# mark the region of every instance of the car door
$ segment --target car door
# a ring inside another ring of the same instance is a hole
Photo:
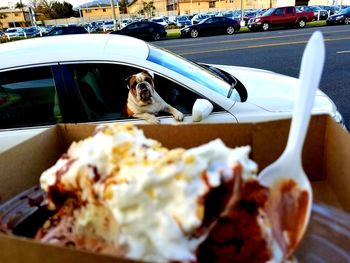
[[[139,37],[138,29],[137,24],[139,23],[133,23],[129,25],[128,25],[121,29],[120,33],[124,35],[132,36],[135,37]]]
[[[151,37],[152,35],[153,30],[153,26],[146,22],[141,22],[137,24],[138,30],[138,36],[143,39],[147,39]]]
[[[207,19],[202,25],[201,23],[202,27],[201,30],[202,34],[213,34],[217,33],[218,18],[214,17]]]
[[[280,8],[276,8],[276,9],[273,14],[272,19],[273,19],[272,21],[274,26],[279,26],[283,25],[286,21],[285,22],[284,8],[282,7]]]
[[[134,74],[147,70],[140,68],[123,64],[92,62],[94,63],[85,63],[67,63],[61,65],[65,83],[71,83],[67,90],[71,90],[73,94],[78,94],[77,100],[74,107],[83,107],[85,113],[70,120],[75,123],[87,122],[108,122],[112,121],[125,122],[139,122],[141,120],[128,116],[126,108],[129,92],[127,79]],[[165,77],[158,74],[154,74],[154,78],[155,88],[158,94],[169,104],[183,113],[185,117],[185,122],[192,122],[192,109],[195,101],[203,96]],[[213,103],[214,107],[214,112],[203,122],[218,122],[218,118],[224,122],[235,122],[234,117],[220,106]],[[158,115],[161,123],[174,123],[177,121],[168,113],[162,112]],[[75,111],[75,108],[71,108],[71,111]]]
[[[220,17],[218,23],[218,27],[220,31],[221,35],[222,33],[226,33],[226,30],[228,26],[233,24],[231,20],[230,22],[231,19],[228,19],[224,17]]]
[[[295,8],[293,7],[286,7],[285,10],[285,20],[286,18],[285,24],[288,25],[294,25],[297,20],[297,15],[295,11]]]

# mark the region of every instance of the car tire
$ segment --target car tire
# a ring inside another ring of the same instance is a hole
[[[349,25],[350,23],[350,17],[346,17],[344,20],[344,24]]]
[[[199,34],[198,30],[194,29],[193,28],[190,32],[190,36],[193,38],[197,38]]]
[[[306,25],[306,21],[304,19],[300,19],[297,23],[298,28],[304,28]]]
[[[264,31],[268,31],[270,28],[270,24],[267,22],[263,22],[261,26],[262,30]]]
[[[152,39],[155,41],[160,40],[161,37],[159,33],[153,33],[152,35]]]
[[[228,35],[232,35],[235,31],[235,28],[232,26],[228,26],[226,30],[226,31]]]

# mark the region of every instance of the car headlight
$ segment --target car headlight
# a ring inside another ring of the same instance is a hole
[[[343,19],[344,17],[342,14],[341,16],[337,16],[336,19],[337,20]]]
[[[257,18],[253,21],[258,22],[262,19],[258,18]]]
[[[183,31],[187,32],[191,29],[189,27],[185,27],[183,30]]]

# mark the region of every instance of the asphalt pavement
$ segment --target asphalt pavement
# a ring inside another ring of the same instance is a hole
[[[350,25],[340,25],[338,26],[331,26],[297,29],[290,29],[276,30],[264,32],[250,32],[231,35],[210,36],[206,37],[165,40],[151,43],[167,49],[186,58],[199,62],[251,67],[269,70],[290,76],[298,77],[301,60],[304,48],[312,33],[317,30],[322,31],[325,40],[326,50],[326,59],[320,87],[335,103],[338,109],[343,116],[348,129],[350,129]]]

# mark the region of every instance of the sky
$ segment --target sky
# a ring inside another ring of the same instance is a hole
[[[60,2],[62,2],[63,4],[64,1],[68,3],[72,4],[73,7],[77,7],[79,5],[86,4],[84,3],[91,2],[91,0],[54,0]],[[16,5],[15,4],[21,1],[19,0],[0,0],[0,6],[10,6],[10,4]],[[27,4],[31,1],[29,0],[22,0],[23,5],[24,4]]]

